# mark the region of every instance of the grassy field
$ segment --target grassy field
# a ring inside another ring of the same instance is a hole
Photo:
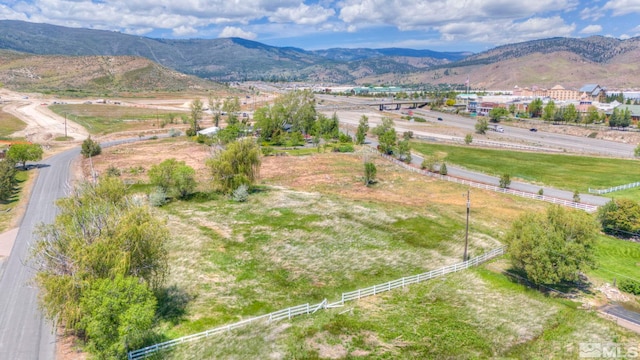
[[[392,164],[366,152],[346,154],[316,153],[263,157],[258,189],[242,204],[221,196],[197,196],[188,201],[176,201],[157,210],[165,217],[171,230],[169,294],[159,304],[169,312],[162,312],[158,341],[176,338],[295,305],[318,302],[325,298],[335,302],[341,293],[426,271],[459,261],[463,252],[467,188],[405,171]],[[522,358],[537,354],[542,358],[576,358],[578,342],[639,340],[567,300],[549,298],[486,269],[478,269],[353,303],[341,308],[268,326],[258,326],[238,331],[231,336],[216,337],[169,355],[177,359],[224,358],[484,358],[491,357]],[[472,256],[497,246],[512,220],[526,211],[542,211],[548,204],[474,189],[471,194],[470,252]],[[94,158],[96,167],[125,163],[127,167],[149,166],[148,158],[133,155],[147,151],[148,142],[109,149],[109,162]],[[196,144],[168,138],[161,145],[179,160],[193,160],[202,149]],[[600,239],[603,263],[623,262],[630,267],[635,251],[618,252],[614,239]],[[363,163],[366,159],[374,162],[378,168],[377,184],[371,188],[362,185]],[[201,160],[192,163],[200,175],[204,170]],[[623,266],[613,270],[628,271]]]
[[[625,277],[640,281],[640,243],[631,241],[618,239],[606,236],[599,236],[596,249],[596,256],[599,264],[599,268],[588,272],[594,279],[609,283],[613,283],[614,278],[619,280]]]
[[[21,197],[24,193],[24,188],[33,172],[22,171],[18,171],[16,177],[18,181],[18,186],[15,194],[9,201],[5,202],[0,202],[0,233],[9,230],[16,215],[16,207],[20,204]]]
[[[26,123],[17,118],[12,115],[5,112],[0,108],[0,137],[6,137],[18,131],[22,130],[26,127]]]
[[[160,128],[163,124],[170,123],[173,118],[173,123],[182,123],[181,116],[187,114],[181,112],[161,110],[150,108],[135,107],[111,105],[106,105],[83,104],[79,105],[71,104],[63,105],[52,105],[48,107],[60,116],[66,116],[71,120],[81,125],[94,135],[104,134],[142,129],[147,129],[151,127],[155,127]]]
[[[445,160],[447,163],[459,165],[469,169],[479,171],[497,176],[508,173],[512,180],[518,179],[535,184],[542,184],[572,191],[577,189],[581,192],[587,192],[589,188],[601,189],[640,181],[640,167],[637,160],[629,160],[541,153],[498,150],[471,147],[467,146],[452,146],[426,143],[422,142],[412,142],[412,149],[420,154],[430,155],[436,153],[446,154]]]
[[[175,359],[215,358],[224,359],[254,358],[321,359],[465,359],[488,358],[578,358],[579,342],[615,343],[634,345],[639,340],[638,335],[624,330],[613,323],[599,317],[593,312],[578,309],[578,303],[549,297],[511,281],[502,275],[480,268],[439,279],[346,304],[344,308],[332,309],[267,326],[256,326],[197,342],[166,354],[164,358]]]

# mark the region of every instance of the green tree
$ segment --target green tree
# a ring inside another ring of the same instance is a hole
[[[587,116],[583,119],[585,124],[592,124],[600,120],[600,116],[596,107],[594,106],[590,106],[587,111]]]
[[[315,107],[315,100],[311,91],[307,90],[303,91],[293,91],[280,96],[275,100],[273,106],[266,106],[257,110],[254,117],[262,141],[271,141],[281,135],[286,125],[292,131],[299,131],[304,134],[310,134],[315,135],[314,129],[317,129],[316,124],[316,118],[320,117],[317,113]]]
[[[197,185],[195,178],[195,170],[184,162],[172,158],[163,161],[159,164],[151,166],[148,175],[151,183],[161,188],[167,194],[181,198],[185,198],[194,191]]]
[[[574,104],[569,104],[569,105],[565,107],[562,115],[563,117],[563,121],[567,122],[568,123],[577,123],[580,117],[578,112]]]
[[[260,151],[258,146],[251,138],[245,138],[228,144],[227,148],[219,151],[206,161],[206,163],[211,172],[213,184],[223,192],[229,194],[242,185],[251,186],[257,178],[261,162],[260,157]]]
[[[101,154],[101,148],[100,144],[89,137],[88,138],[84,140],[81,146],[81,154],[86,158],[94,156]]]
[[[486,119],[482,118],[480,119],[478,119],[475,125],[475,127],[476,133],[481,134],[486,134],[487,131],[489,127],[488,125],[488,121]]]
[[[200,126],[200,122],[203,116],[203,102],[198,98],[191,102],[190,107],[190,127],[187,131],[187,136],[196,136],[197,132],[201,130]]]
[[[9,160],[0,161],[0,201],[8,201],[13,195],[15,187],[17,183],[16,177],[17,171],[14,162]]]
[[[583,211],[566,209],[554,204],[547,209],[546,213],[528,213],[523,215],[514,222],[505,238],[507,245],[507,251],[514,267],[525,272],[529,280],[536,284],[554,284],[565,280],[574,281],[578,279],[579,272],[595,266],[594,248],[597,235],[597,225],[592,216]]]
[[[222,105],[222,110],[227,113],[227,125],[233,125],[239,123],[238,118],[238,113],[241,109],[239,98],[237,96],[225,99]]]
[[[362,115],[359,121],[359,123],[358,127],[356,131],[356,142],[359,146],[360,145],[364,144],[366,136],[367,133],[369,129],[368,118],[366,115]]]
[[[135,277],[124,277],[118,274],[114,279],[109,278],[94,280],[83,293],[80,300],[80,309],[84,316],[78,326],[84,333],[88,350],[99,359],[121,359],[126,358],[127,352],[143,346],[145,337],[149,333],[153,323],[157,305],[157,301],[152,291]]]
[[[398,159],[406,163],[410,163],[412,158],[411,155],[410,142],[407,140],[402,140],[397,143],[397,147],[396,148],[395,153]]]
[[[631,200],[622,198],[624,199],[614,199],[610,201],[605,205],[599,208],[598,213],[598,219],[602,226],[603,231],[607,233],[627,238],[635,235],[634,234],[640,233],[640,203]]]
[[[511,183],[511,179],[509,174],[507,173],[503,174],[502,174],[499,181],[499,187],[502,188],[507,188],[509,187]]]
[[[640,157],[640,144],[638,144],[634,150],[634,156],[636,157]]]
[[[509,111],[505,108],[501,107],[495,107],[489,111],[489,113],[490,121],[494,123],[499,123],[502,118],[509,115]]]
[[[9,149],[6,154],[6,159],[7,159],[16,163],[22,163],[23,168],[26,169],[26,161],[38,161],[42,159],[43,155],[43,150],[41,146],[36,144],[31,144],[23,143],[21,144],[13,144]]]
[[[448,170],[445,162],[442,162],[439,168],[439,171],[440,175],[446,175],[448,174]]]
[[[91,283],[100,279],[112,279],[117,276],[134,277],[155,290],[161,286],[168,271],[166,243],[170,235],[164,220],[156,217],[149,206],[126,195],[126,186],[120,179],[113,177],[104,177],[96,184],[84,183],[69,197],[58,200],[59,213],[52,224],[40,224],[35,232],[36,242],[32,248],[30,262],[36,270],[35,281],[39,288],[39,301],[48,318],[58,320],[69,329],[82,330],[78,325],[86,315],[80,305],[81,299]]]
[[[395,125],[392,118],[387,117],[383,117],[381,124],[372,129],[373,133],[378,136],[379,148],[381,152],[388,155],[392,154],[397,141],[397,135],[395,129]]]
[[[473,139],[473,138],[472,134],[466,134],[465,136],[464,143],[468,145],[472,143]]]
[[[214,97],[212,93],[210,93],[208,97],[208,105],[213,115],[214,125],[215,127],[219,127],[219,124],[221,116],[221,104],[218,98]]]
[[[370,186],[371,184],[375,183],[376,179],[377,169],[374,163],[368,161],[364,163],[364,183],[366,186]]]
[[[544,108],[542,116],[543,120],[548,121],[553,121],[555,117],[556,112],[556,108],[555,104],[551,99]]]
[[[543,107],[543,103],[541,99],[537,98],[532,101],[531,102],[528,107],[528,113],[529,111],[531,117],[540,117],[542,112]]]

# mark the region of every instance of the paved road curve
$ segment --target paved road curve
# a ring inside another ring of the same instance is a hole
[[[37,224],[53,222],[56,214],[55,200],[66,195],[69,189],[70,169],[71,163],[79,155],[79,149],[76,148],[57,155],[39,163],[41,167],[33,188],[29,202],[10,256],[0,279],[0,359],[23,360],[46,360],[55,359],[55,336],[53,324],[45,320],[37,304],[38,289],[31,283],[34,271],[24,264],[28,260],[29,247],[33,239],[32,233]]]

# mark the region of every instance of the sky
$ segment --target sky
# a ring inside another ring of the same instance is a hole
[[[306,1],[284,0],[2,0],[0,4],[0,20],[19,20],[65,26],[116,31],[128,34],[155,38],[178,39],[239,37],[274,46],[290,46],[310,50],[334,48],[383,48],[394,47],[440,51],[463,51],[480,52],[500,45],[550,37],[583,37],[601,35],[624,39],[640,35],[640,0],[358,0],[310,0]]]

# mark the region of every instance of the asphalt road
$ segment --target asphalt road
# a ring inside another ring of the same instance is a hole
[[[79,149],[75,148],[39,162],[38,174],[10,256],[6,261],[5,268],[0,279],[0,359],[23,360],[39,359],[44,360],[55,359],[55,336],[53,324],[45,319],[38,307],[37,300],[38,290],[31,281],[35,271],[27,265],[29,249],[33,239],[32,233],[38,223],[49,223],[54,220],[57,210],[55,203],[56,199],[67,195],[69,190],[70,166],[79,153]]]
[[[526,144],[532,146],[562,150],[568,153],[583,154],[629,158],[633,158],[636,144],[628,144],[617,142],[544,131],[531,132],[528,128],[519,128],[501,124],[505,129],[504,133],[494,133],[490,132],[491,140],[506,143]],[[380,123],[380,118],[386,114],[379,111],[377,107],[365,105],[373,101],[369,99],[360,99],[353,97],[344,97],[328,95],[315,95],[322,101],[319,110],[328,114],[337,112],[342,123],[350,124],[353,128],[357,126],[360,114],[368,115],[371,128]],[[415,115],[422,117],[429,121],[463,129],[469,133],[475,133],[475,120],[453,114],[444,113],[422,109],[412,109]],[[420,129],[420,123],[413,123],[410,128],[405,129],[400,126],[401,122],[396,122],[397,131],[413,130],[416,135],[431,136],[439,136],[440,134],[434,133],[427,127]],[[534,128],[541,121],[528,119]],[[351,111],[342,109],[354,107]],[[438,117],[443,118],[442,122],[437,121]]]

